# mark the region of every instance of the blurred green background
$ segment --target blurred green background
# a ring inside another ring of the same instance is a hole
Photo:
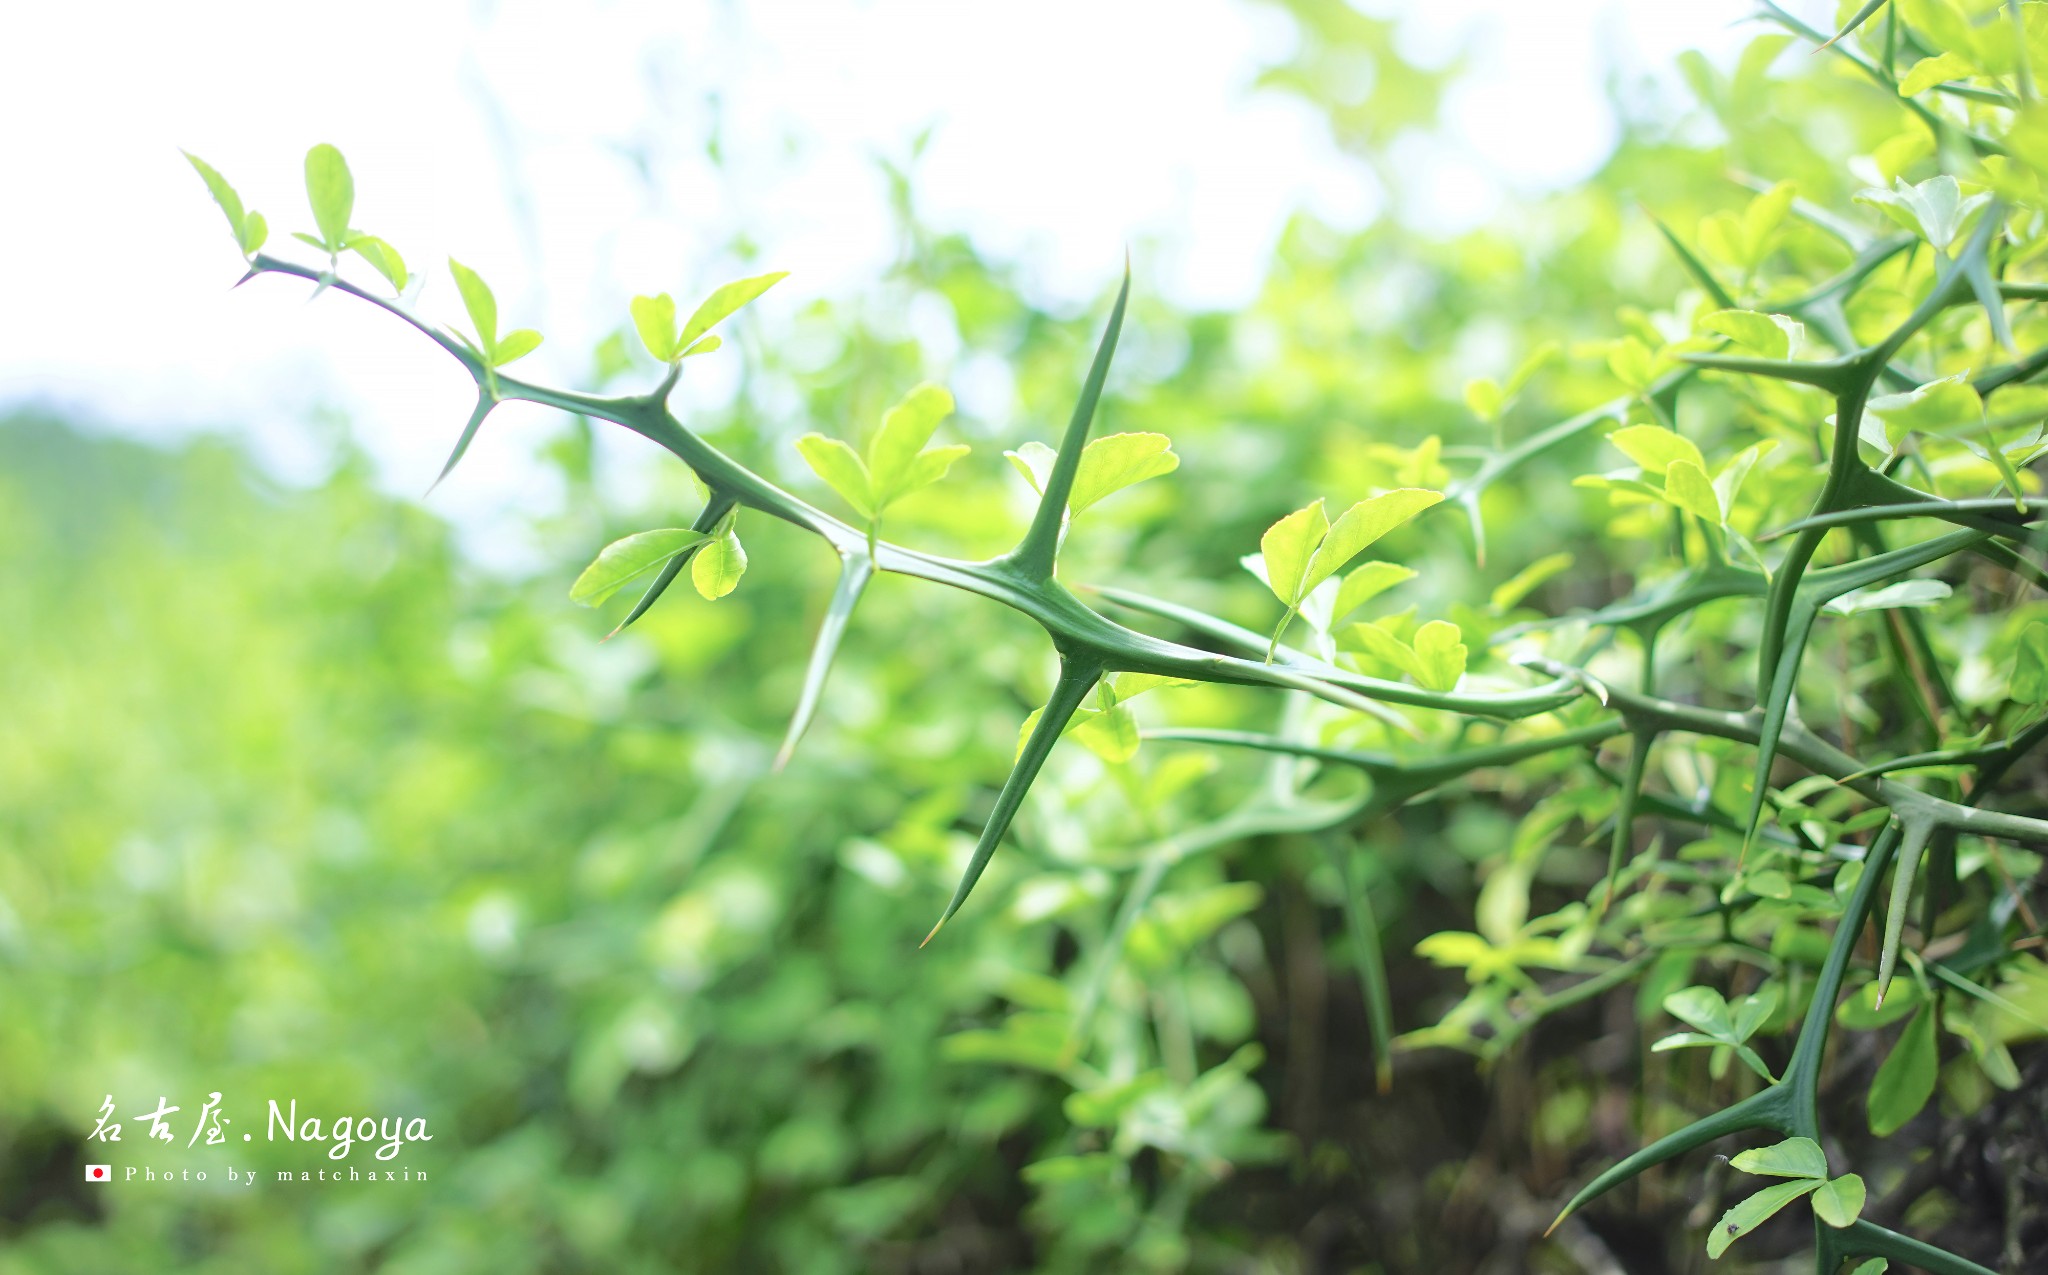
[[[1309,838],[1228,838],[1177,863],[1110,969],[1090,959],[1152,846],[1220,818],[1262,781],[1257,758],[1149,743],[1128,775],[1064,745],[966,912],[921,952],[1052,665],[1025,622],[970,598],[884,577],[860,611],[818,723],[786,772],[768,769],[835,566],[813,541],[759,519],[741,524],[753,564],[737,594],[713,604],[678,590],[626,635],[601,641],[629,600],[593,615],[568,604],[567,582],[607,539],[688,519],[695,500],[672,466],[629,504],[604,483],[587,423],[562,419],[544,452],[570,499],[529,528],[549,559],[520,574],[481,568],[429,508],[383,494],[345,434],[331,439],[317,482],[283,483],[226,440],[147,446],[29,411],[0,425],[0,1272],[1279,1271],[1656,1270],[1691,1201],[1681,1174],[1547,1243],[1545,1204],[1583,1164],[1631,1145],[1630,1015],[1591,1003],[1484,1075],[1448,1050],[1404,1057],[1394,1094],[1378,1096],[1333,875]],[[1268,628],[1270,603],[1236,562],[1287,509],[1396,482],[1437,485],[1496,438],[1460,397],[1469,377],[1505,375],[1541,341],[1601,341],[1685,283],[1639,204],[1681,227],[1748,199],[1728,172],[1755,168],[1833,206],[1857,185],[1841,161],[1887,133],[1895,111],[1772,42],[1733,68],[1687,67],[1700,100],[1676,114],[1623,97],[1623,144],[1584,187],[1518,205],[1499,225],[1444,238],[1381,222],[1356,233],[1297,217],[1254,303],[1235,313],[1176,310],[1139,288],[1101,429],[1168,432],[1185,464],[1093,513],[1061,565],[1067,580],[1139,588]],[[899,262],[857,299],[807,303],[777,342],[750,342],[739,394],[696,428],[755,467],[823,500],[788,443],[810,427],[857,435],[910,385],[988,356],[1011,370],[1025,435],[956,421],[975,454],[891,519],[893,537],[966,557],[999,550],[1022,529],[1029,495],[1000,453],[1062,423],[1106,308],[1039,309],[1015,266],[924,224],[909,174],[898,185]],[[1576,561],[1536,595],[1548,613],[1609,598],[1651,550],[1570,474],[1595,466],[1596,441],[1490,495],[1487,561],[1449,512],[1409,527],[1375,551],[1422,570],[1398,604],[1444,616],[1559,550]],[[1385,925],[1401,1030],[1426,1027],[1464,981],[1411,955],[1424,934],[1470,925],[1478,866],[1503,852],[1548,762],[1484,780],[1370,831],[1354,864]],[[1269,79],[1327,117],[1336,139],[1388,181],[1391,132],[1430,128],[1444,76],[1400,61],[1387,25],[1336,5],[1293,2],[1301,43]],[[240,1124],[293,1097],[304,1115],[424,1115],[434,1136],[397,1159],[430,1180],[357,1188],[270,1182],[274,1169],[322,1167],[319,1151],[265,1141],[186,1150],[189,1121],[214,1089]],[[1565,352],[1500,427],[1519,435],[1611,395],[1604,357]],[[1184,725],[1269,726],[1278,699],[1200,687],[1148,699],[1147,715]],[[181,1107],[173,1146],[84,1142],[109,1091],[125,1120],[167,1096]],[[84,1186],[78,1167],[96,1160],[210,1169],[208,1184]],[[937,303],[960,339],[945,363],[902,334],[901,313]],[[1565,890],[1598,876],[1601,850],[1566,844],[1544,866]],[[1141,1060],[1165,1077],[1138,1098],[1116,1094]],[[254,1189],[219,1180],[227,1164],[264,1174]]]

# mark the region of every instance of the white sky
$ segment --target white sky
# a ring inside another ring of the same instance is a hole
[[[470,391],[461,372],[398,323],[338,296],[307,307],[304,286],[275,279],[227,292],[240,267],[222,220],[177,149],[211,160],[270,221],[272,248],[307,223],[299,159],[316,140],[340,145],[357,176],[356,225],[393,241],[429,279],[421,304],[430,317],[459,317],[442,261],[451,251],[494,284],[506,326],[539,325],[550,340],[521,372],[569,379],[633,292],[671,290],[684,303],[743,269],[716,254],[736,229],[760,244],[759,266],[794,272],[760,307],[766,330],[809,298],[857,294],[892,247],[878,156],[906,157],[912,136],[932,128],[918,188],[927,218],[1026,264],[1042,297],[1080,301],[1095,296],[1138,244],[1138,284],[1189,304],[1231,305],[1251,294],[1289,211],[1305,206],[1340,224],[1361,225],[1384,209],[1370,178],[1334,151],[1309,108],[1249,84],[1293,39],[1283,15],[1243,0],[1043,0],[1027,7],[944,0],[618,0],[592,4],[360,0],[344,9],[235,0],[117,3],[16,6],[0,44],[1,239],[10,257],[0,320],[0,405],[51,403],[123,432],[160,437],[211,427],[245,434],[285,473],[311,471],[325,454],[314,419],[346,417],[396,491],[424,490],[465,417]],[[1403,13],[1405,46],[1428,62],[1469,46],[1473,70],[1448,103],[1453,152],[1414,171],[1400,212],[1442,226],[1481,221],[1517,194],[1575,180],[1600,163],[1615,137],[1602,86],[1611,68],[1645,74],[1692,46],[1724,59],[1746,40],[1747,0],[1361,0],[1362,9]],[[530,455],[545,423],[504,409],[433,504],[475,532],[555,497]],[[702,152],[714,99],[729,165],[716,169]],[[687,394],[730,392],[709,366],[693,370]]]

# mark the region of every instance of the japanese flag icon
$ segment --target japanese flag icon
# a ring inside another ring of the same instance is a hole
[[[110,1165],[96,1164],[85,1165],[84,1173],[86,1181],[100,1182],[104,1183],[111,1180],[112,1172]]]

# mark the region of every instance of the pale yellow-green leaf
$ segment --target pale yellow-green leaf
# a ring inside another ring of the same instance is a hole
[[[1610,369],[1618,380],[1627,388],[1638,393],[1646,391],[1655,379],[1656,362],[1652,351],[1642,340],[1632,336],[1623,339],[1610,352],[1608,361]]]
[[[787,276],[787,272],[773,272],[728,283],[714,290],[696,309],[685,324],[675,344],[677,349],[686,348],[712,327],[758,297],[774,284]]]
[[[689,529],[669,528],[637,533],[608,544],[572,584],[570,600],[585,606],[598,606],[626,583],[665,564],[669,559],[705,541],[706,534]]]
[[[1421,665],[1413,649],[1378,625],[1370,623],[1351,624],[1343,630],[1338,640],[1345,649],[1359,651],[1396,668],[1419,683],[1422,679]]]
[[[1712,525],[1721,525],[1722,514],[1717,493],[1701,466],[1690,460],[1679,459],[1671,462],[1665,473],[1665,495],[1673,504],[1705,520]]]
[[[1535,375],[1557,357],[1563,347],[1555,340],[1541,343],[1525,357],[1508,378],[1505,387],[1506,396],[1513,399]]]
[[[702,337],[680,353],[679,358],[686,358],[702,354],[714,352],[721,348],[723,343],[720,336],[714,334]]]
[[[870,441],[865,455],[878,511],[906,492],[915,457],[927,444],[940,423],[955,409],[952,395],[943,387],[929,381],[913,387],[901,400],[885,412],[880,426]]]
[[[1171,449],[1171,441],[1166,435],[1155,433],[1123,433],[1104,437],[1089,443],[1083,451],[1068,501],[1070,512],[1077,514],[1119,490],[1176,470],[1181,460]]]
[[[1466,668],[1468,649],[1460,640],[1461,631],[1458,625],[1437,619],[1426,623],[1417,631],[1412,646],[1415,658],[1417,682],[1426,689],[1438,692],[1454,691]]]
[[[351,234],[347,243],[348,250],[355,252],[389,281],[396,292],[403,292],[410,278],[402,257],[390,244],[375,236],[363,234]]]
[[[491,366],[496,367],[507,365],[529,354],[541,344],[543,339],[540,333],[531,329],[517,329],[502,336],[490,356]]]
[[[451,257],[447,262],[477,335],[481,352],[488,355],[497,347],[497,309],[494,295],[479,275]]]
[[[2011,698],[2020,703],[2037,704],[2048,702],[2048,623],[2036,621],[2029,624],[2021,633],[2009,684]]]
[[[1329,526],[1306,569],[1299,593],[1304,594],[1339,570],[1359,553],[1390,531],[1443,499],[1441,493],[1423,488],[1400,488],[1380,494],[1354,504]]]
[[[1865,411],[1883,422],[1887,438],[1895,449],[1908,431],[1938,434],[1982,423],[1984,410],[1982,399],[1964,373],[1958,373],[1907,392],[1871,398]]]
[[[1822,1148],[1810,1138],[1794,1137],[1768,1147],[1755,1148],[1738,1153],[1731,1161],[1732,1167],[1742,1172],[1759,1175],[1793,1178],[1826,1178],[1827,1162]]]
[[[667,363],[676,360],[680,348],[676,332],[676,310],[673,298],[667,292],[650,296],[635,296],[628,305],[636,331],[649,353],[660,362]]]
[[[1194,684],[1188,679],[1166,675],[1125,671],[1110,675],[1108,683],[1112,695],[1117,702],[1124,702],[1152,690]]]
[[[1358,607],[1386,590],[1415,577],[1417,572],[1405,566],[1381,561],[1369,561],[1349,571],[1342,580],[1331,610],[1331,620],[1333,624],[1343,619]]]
[[[1494,611],[1505,612],[1513,608],[1549,579],[1569,568],[1573,564],[1574,556],[1566,551],[1548,555],[1531,564],[1493,590],[1488,601]]]
[[[1471,411],[1482,420],[1490,423],[1499,420],[1504,407],[1506,396],[1499,383],[1490,378],[1478,378],[1467,383],[1464,390],[1464,399]]]
[[[1803,336],[1803,324],[1779,316],[1750,310],[1726,309],[1704,316],[1700,325],[1707,330],[1729,337],[1745,348],[1767,358],[1781,360],[1788,359],[1794,351],[1793,338],[1796,333]]]
[[[1607,435],[1608,441],[1622,451],[1646,472],[1664,474],[1673,461],[1686,460],[1703,473],[1705,469],[1705,461],[1698,447],[1688,439],[1671,430],[1656,425],[1632,425]]]
[[[1262,535],[1260,544],[1269,586],[1281,602],[1290,607],[1297,606],[1308,589],[1304,583],[1311,558],[1329,528],[1321,498],[1280,519]]]
[[[730,527],[698,552],[691,563],[692,582],[699,594],[708,600],[716,600],[733,592],[747,568],[747,556],[735,532]]]
[[[1918,60],[1900,81],[1898,91],[1902,97],[1912,97],[1943,83],[1968,77],[1975,71],[1969,58],[1952,51]]]
[[[1828,1225],[1838,1229],[1847,1228],[1858,1219],[1866,1201],[1866,1188],[1862,1178],[1855,1174],[1847,1174],[1827,1182],[1815,1192],[1812,1198],[1812,1205],[1817,1216]]]
[[[332,253],[344,248],[353,209],[354,191],[352,176],[340,151],[330,144],[314,145],[307,153],[304,165],[306,186],[310,205],[325,247]]]
[[[860,456],[845,442],[812,432],[799,438],[795,445],[812,470],[862,516],[872,519],[876,514],[868,471]]]
[[[1707,1249],[1709,1257],[1718,1259],[1735,1240],[1747,1234],[1793,1201],[1819,1188],[1823,1183],[1818,1179],[1796,1179],[1767,1187],[1732,1207],[1723,1215],[1708,1234]]]
[[[1140,741],[1136,719],[1130,710],[1120,704],[1088,716],[1072,729],[1073,736],[1099,758],[1113,764],[1126,762],[1136,755]]]
[[[1004,453],[1013,466],[1034,490],[1042,495],[1045,483],[1057,458],[1056,450],[1042,442],[1030,441],[1018,448]]]

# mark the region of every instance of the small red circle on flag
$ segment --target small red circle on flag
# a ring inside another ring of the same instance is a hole
[[[93,1169],[93,1176],[96,1178],[100,1177],[104,1175],[104,1170],[97,1168]]]

